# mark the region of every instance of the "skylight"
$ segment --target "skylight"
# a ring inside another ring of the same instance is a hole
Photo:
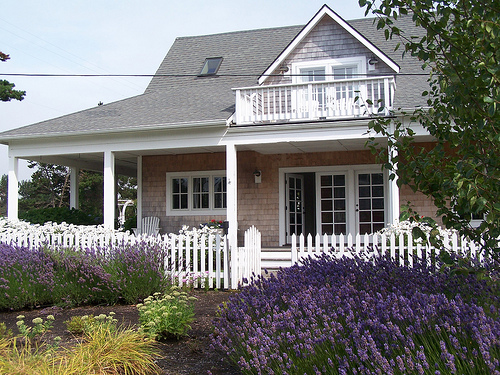
[[[216,74],[220,66],[222,61],[222,57],[217,57],[215,58],[208,58],[206,59],[203,67],[199,75],[201,76],[214,75]]]

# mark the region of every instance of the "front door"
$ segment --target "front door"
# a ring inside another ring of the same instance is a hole
[[[305,224],[304,205],[304,178],[302,175],[292,174],[286,174],[286,189],[287,193],[286,212],[287,231],[286,235],[288,244],[290,243],[292,234],[300,235],[300,234],[304,233]]]

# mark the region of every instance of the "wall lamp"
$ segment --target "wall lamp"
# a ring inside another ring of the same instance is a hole
[[[289,67],[285,64],[282,64],[279,68],[279,72],[283,74],[284,73],[288,72],[289,71]]]
[[[255,182],[256,184],[260,184],[261,182],[262,174],[261,170],[255,170],[253,173]]]
[[[375,57],[371,57],[373,58],[370,58],[368,62],[370,66],[371,65],[374,65],[379,63],[379,60]]]

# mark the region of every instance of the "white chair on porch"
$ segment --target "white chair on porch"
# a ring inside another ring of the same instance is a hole
[[[159,217],[144,217],[141,222],[141,226],[140,230],[137,228],[132,228],[134,235],[141,235],[156,236],[159,234],[160,228],[159,224],[160,220]]]

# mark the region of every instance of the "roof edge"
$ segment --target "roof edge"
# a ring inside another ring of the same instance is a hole
[[[89,136],[108,134],[125,133],[129,133],[141,131],[177,129],[207,127],[213,127],[222,125],[226,127],[227,125],[227,119],[219,119],[221,120],[216,120],[192,122],[182,122],[167,124],[158,124],[137,126],[132,128],[119,127],[112,129],[103,129],[91,132],[84,131],[44,133],[35,133],[0,137],[0,144],[9,145],[9,141],[24,140],[45,138],[47,139],[61,137],[65,137],[80,136],[84,135]]]

